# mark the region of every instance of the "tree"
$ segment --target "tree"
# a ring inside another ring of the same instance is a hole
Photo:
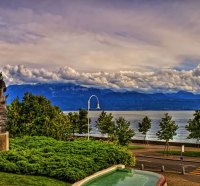
[[[12,103],[8,106],[7,125],[7,129],[10,133],[11,137],[28,135],[33,136],[40,136],[42,135],[52,137],[59,140],[65,140],[71,137],[71,124],[68,116],[63,113],[57,106],[52,106],[50,101],[45,98],[46,97],[40,96],[36,96],[30,93],[26,92],[21,102],[20,102],[18,98],[14,99]]]
[[[169,142],[170,138],[171,140],[174,138],[172,137],[176,135],[176,130],[178,129],[178,125],[176,125],[175,121],[173,121],[171,116],[167,115],[169,114],[167,112],[162,119],[159,125],[160,127],[160,129],[156,134],[160,140],[165,140],[166,143],[165,144],[164,152],[167,152],[168,155],[169,147]]]
[[[112,141],[116,141],[118,144],[123,145],[123,146],[128,144],[131,140],[131,139],[135,134],[135,133],[133,129],[130,129],[130,122],[125,120],[123,117],[120,117],[114,121],[113,122],[113,117],[111,113],[109,114],[107,114],[104,110],[100,115],[96,122],[96,126],[102,134],[108,134],[109,139]]]
[[[114,123],[112,113],[107,114],[105,111],[102,111],[99,117],[96,122],[96,126],[101,133],[103,134],[107,134],[110,139],[111,140],[112,140],[114,136],[113,136],[115,128],[115,121]]]
[[[146,139],[147,133],[151,127],[151,119],[148,118],[148,116],[145,116],[142,121],[143,122],[139,123],[139,132],[141,132],[144,136],[144,143],[146,143]]]
[[[121,145],[128,145],[128,144],[131,140],[131,139],[135,134],[134,130],[129,128],[130,126],[130,122],[125,120],[123,117],[118,117],[120,118],[116,119],[116,124],[114,134],[116,138],[118,143]]]
[[[73,136],[74,138],[74,136],[77,131],[79,119],[79,114],[77,112],[71,113],[73,112],[69,112],[68,115],[71,125],[72,128],[71,128]]]
[[[55,138],[55,139],[62,140],[67,140],[71,138],[72,134],[71,127],[72,129],[70,121],[67,115],[62,112],[60,112],[60,113],[56,115],[55,120],[54,118],[53,123],[54,135],[51,136]]]
[[[21,123],[18,122],[20,122],[21,112],[21,108],[18,96],[17,98],[15,98],[12,102],[7,108],[8,109],[7,116],[7,123],[6,127],[10,134],[8,134],[12,137],[17,135],[17,133],[19,137],[20,135],[21,137],[22,127]]]
[[[199,148],[200,136],[200,110],[196,110],[194,114],[193,113],[194,118],[189,120],[188,122],[188,126],[187,124],[185,128],[190,132],[190,133],[188,137],[190,140],[191,138],[194,139],[198,140],[196,142],[198,145]]]
[[[82,134],[87,133],[88,131],[88,113],[87,111],[83,109],[79,109],[79,117],[77,125],[77,133]],[[90,124],[90,121],[89,122]]]

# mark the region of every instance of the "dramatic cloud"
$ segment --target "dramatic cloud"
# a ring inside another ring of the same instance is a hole
[[[190,91],[196,93],[200,93],[200,65],[195,68],[191,70],[185,70],[177,71],[179,70],[170,69],[162,70],[154,72],[145,72],[125,71],[121,71],[113,73],[101,72],[91,73],[79,72],[69,67],[60,68],[54,71],[50,71],[43,69],[32,69],[28,68],[23,65],[12,66],[7,64],[2,70],[4,74],[6,82],[9,84],[24,83],[42,83],[69,82],[76,83],[87,86],[97,86],[103,88],[111,88],[119,91],[124,89],[129,90],[133,90],[145,92],[175,92],[181,90]]]

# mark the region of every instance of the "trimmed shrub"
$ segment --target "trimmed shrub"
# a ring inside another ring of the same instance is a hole
[[[108,143],[100,141],[91,141],[79,140],[70,142],[58,141],[52,138],[44,137],[39,137],[35,136],[31,137],[26,136],[22,138],[15,138],[10,140],[10,151],[6,152],[0,152],[0,171],[11,172],[23,174],[43,175],[52,177],[56,178],[70,182],[74,182],[83,178],[95,172],[116,164],[124,164],[133,166],[135,163],[135,158],[128,152],[127,148],[125,148]]]

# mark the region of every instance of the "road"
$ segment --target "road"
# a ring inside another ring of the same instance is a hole
[[[166,171],[181,172],[182,170],[182,168],[183,164],[185,168],[185,172],[188,173],[194,172],[194,171],[199,169],[200,167],[200,163],[190,162],[186,161],[188,162],[183,161],[182,163],[180,160],[168,160],[161,158],[144,157],[140,156],[136,156],[137,159],[136,168],[140,169],[141,168],[141,164],[144,164],[144,169],[149,170],[157,170],[157,171],[161,170],[162,165],[164,165]]]

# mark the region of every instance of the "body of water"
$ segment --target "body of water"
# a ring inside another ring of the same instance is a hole
[[[136,134],[133,138],[134,139],[144,139],[144,137],[138,130],[138,123],[141,122],[144,117],[147,116],[152,120],[152,124],[151,128],[147,134],[147,139],[149,140],[158,141],[156,134],[156,133],[159,129],[159,124],[161,120],[165,113],[169,113],[169,114],[179,127],[177,131],[177,135],[170,141],[179,142],[196,143],[196,139],[187,139],[189,132],[184,128],[187,124],[188,120],[193,118],[194,111],[106,111],[107,113],[111,113],[115,117],[113,118],[123,117],[131,123],[130,127],[133,128]],[[94,136],[103,136],[99,132],[95,126],[95,122],[98,118],[101,112],[102,111],[89,111],[89,116],[91,119],[91,125],[92,131],[89,133]]]

